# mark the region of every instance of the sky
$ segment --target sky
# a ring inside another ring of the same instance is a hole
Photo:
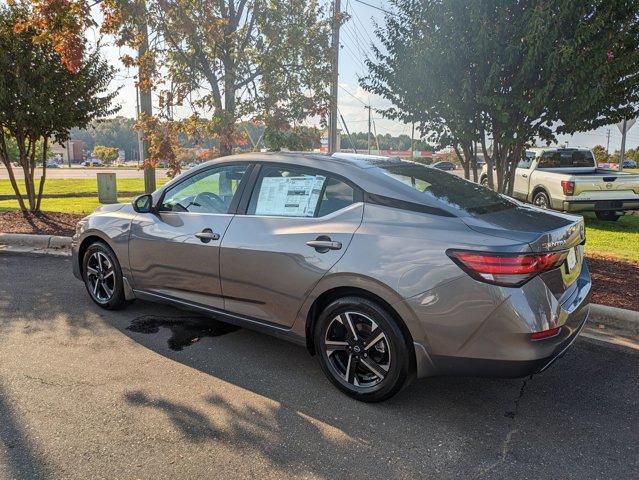
[[[371,53],[370,44],[376,40],[374,33],[376,23],[383,24],[384,16],[383,10],[391,8],[386,0],[342,0],[342,8],[350,17],[340,30],[340,46],[338,108],[351,132],[366,131],[368,114],[365,106],[370,104],[373,108],[372,116],[374,127],[378,134],[411,134],[411,126],[387,119],[375,112],[374,108],[385,108],[391,105],[384,99],[368,93],[359,86],[358,79],[366,74],[365,58]],[[110,44],[103,47],[105,57],[113,65],[119,65],[120,69],[114,81],[114,87],[121,87],[117,102],[122,106],[119,114],[129,117],[136,117],[136,95],[133,77],[135,72],[124,68],[118,60],[121,52]],[[563,144],[567,142],[568,146],[593,148],[596,144],[606,146],[607,133],[610,129],[610,152],[620,148],[621,134],[615,124],[587,132],[581,132],[570,136],[562,135],[558,136],[558,143]],[[626,148],[635,148],[639,146],[639,121],[627,134]],[[191,113],[186,106],[175,111],[177,117],[187,116]]]

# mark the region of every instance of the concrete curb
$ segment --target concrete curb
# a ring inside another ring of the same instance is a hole
[[[67,237],[50,235],[20,234],[0,233],[0,245],[25,247],[29,247],[37,249],[71,249],[71,237]]]
[[[66,237],[49,235],[17,234],[0,233],[0,251],[20,253],[31,253],[61,256],[70,256],[71,237]],[[590,316],[590,321],[627,334],[635,338],[639,338],[639,312],[591,303]]]
[[[635,336],[639,336],[639,312],[603,305],[597,304],[591,304],[590,309],[590,317],[591,321],[602,324],[611,328],[630,333]]]
[[[22,234],[18,234],[0,233],[0,252],[25,253],[41,254],[66,257],[71,255],[71,237],[48,235]]]

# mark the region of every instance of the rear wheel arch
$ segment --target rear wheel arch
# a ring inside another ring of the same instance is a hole
[[[341,298],[350,297],[360,297],[376,303],[390,314],[403,334],[410,361],[411,374],[416,371],[416,363],[415,352],[413,346],[413,338],[406,324],[397,311],[393,308],[391,304],[379,296],[367,290],[355,287],[345,286],[330,289],[324,292],[316,298],[309,310],[307,315],[305,328],[307,349],[311,355],[315,355],[314,338],[315,325],[319,316],[324,309],[333,302]]]
[[[549,204],[549,209],[551,206],[552,199],[548,191],[545,187],[537,185],[533,190],[529,198],[529,203],[533,203],[535,196],[539,193],[544,193],[547,197],[550,203]]]

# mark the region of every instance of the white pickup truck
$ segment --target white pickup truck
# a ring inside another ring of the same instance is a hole
[[[524,158],[519,162],[515,175],[513,195],[517,199],[531,203],[542,208],[550,208],[561,211],[572,212],[594,211],[599,219],[614,221],[620,217],[623,211],[639,210],[639,175],[598,168],[594,156],[590,150],[573,148],[532,148],[527,150]],[[480,183],[487,185],[487,170],[485,165],[480,175]]]

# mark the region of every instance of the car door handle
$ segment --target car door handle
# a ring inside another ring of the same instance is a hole
[[[340,242],[330,240],[330,238],[322,236],[314,240],[306,242],[306,245],[316,249],[320,253],[325,253],[331,250],[340,250],[342,247],[342,243]]]
[[[213,240],[219,240],[220,236],[218,233],[214,233],[211,229],[204,229],[203,231],[195,234],[196,237],[200,239],[203,243],[208,243]]]
[[[522,174],[523,179],[524,178],[527,178],[529,176],[526,174]]]

